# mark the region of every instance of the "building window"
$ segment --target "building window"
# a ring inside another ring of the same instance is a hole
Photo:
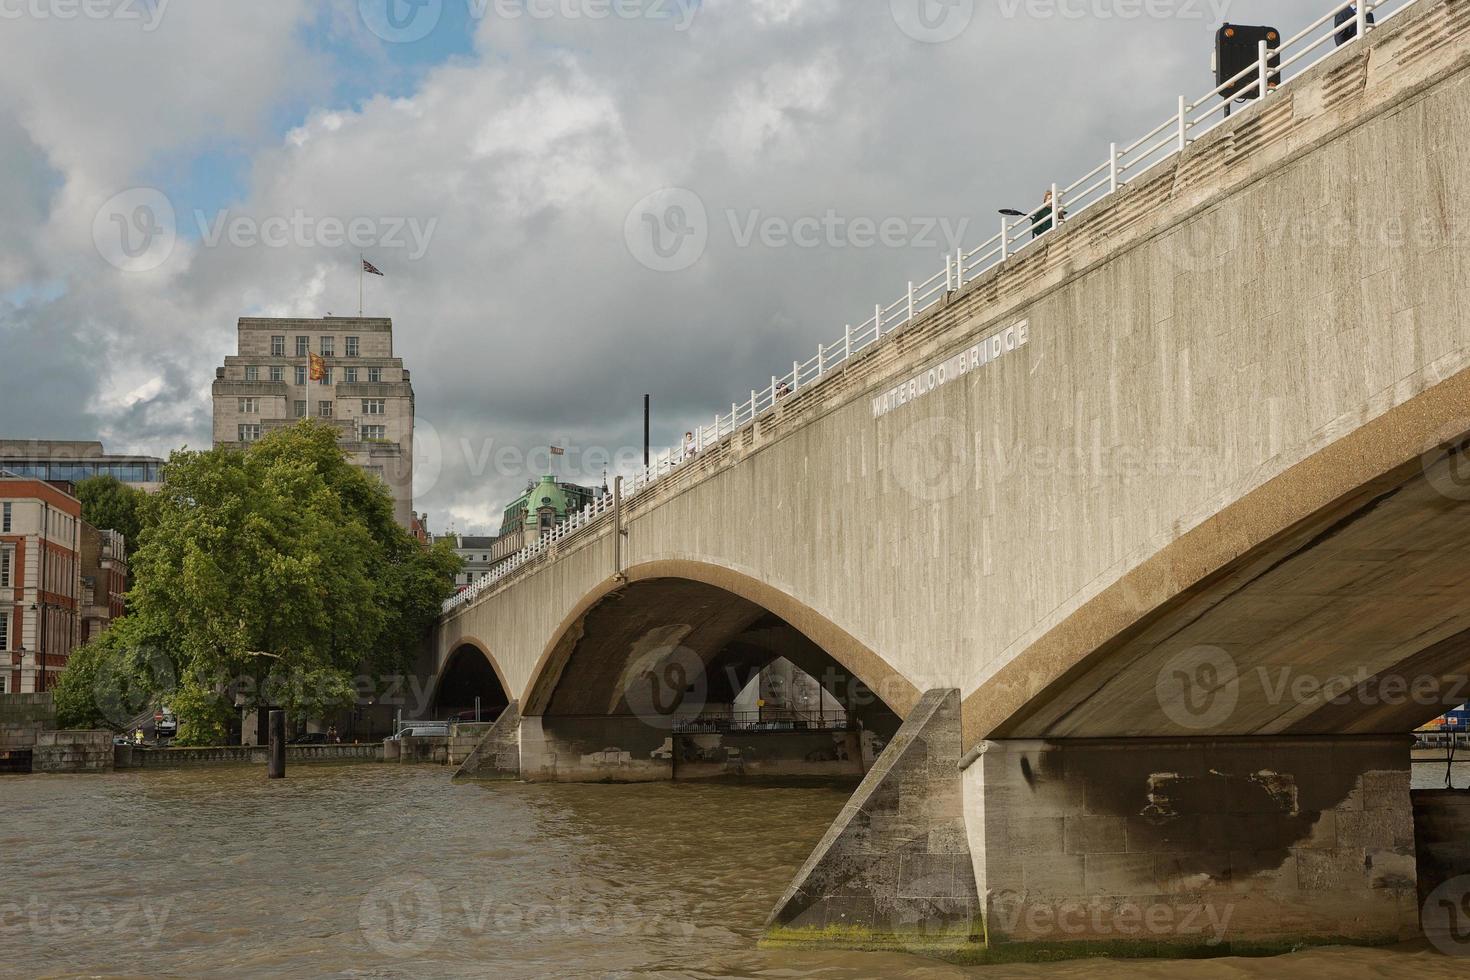
[[[368,368],[368,379],[369,383],[381,383],[382,379],[382,368]]]
[[[270,349],[272,357],[281,357],[285,356],[286,339],[284,335],[279,336],[272,336]]]
[[[239,414],[258,414],[259,410],[259,399],[253,397],[249,398],[239,398]]]
[[[299,386],[307,384],[307,369],[303,366],[296,366],[294,369],[294,383]]]
[[[12,530],[12,503],[7,502],[0,506],[0,533],[10,533]]]
[[[386,427],[382,425],[365,425],[361,428],[363,441],[374,442],[386,441]]]
[[[345,338],[346,356],[351,357],[358,357],[360,352],[359,342],[359,338],[355,336],[349,336]]]
[[[258,424],[238,424],[238,441],[242,443],[247,443],[259,440],[262,427]]]
[[[12,583],[12,573],[14,556],[15,552],[13,547],[0,548],[0,587],[10,587]]]
[[[335,339],[331,336],[323,336],[319,338],[319,354],[324,357],[335,356]]]
[[[319,401],[319,416],[323,418],[329,418],[333,417],[333,401]]]
[[[349,384],[354,384],[358,382],[358,369],[354,367],[344,367],[345,378],[345,382]]]
[[[284,381],[284,368],[280,366],[273,366],[269,368],[269,381],[279,383]]]
[[[304,357],[308,356],[310,348],[310,338],[306,336],[296,336],[296,357]]]
[[[259,374],[259,370],[257,366],[247,366],[245,369],[245,381],[250,382],[254,382],[258,381]]]
[[[323,373],[319,383],[323,385],[332,385],[332,369],[328,367],[323,369]]]
[[[307,402],[304,400],[298,400],[294,402],[294,416],[297,418],[304,418],[307,414]]]
[[[10,651],[10,637],[9,633],[10,613],[6,612],[0,612],[0,651]],[[0,680],[0,693],[3,693],[3,680]]]
[[[369,415],[386,415],[386,403],[385,399],[363,399],[361,403],[361,414],[366,416]]]

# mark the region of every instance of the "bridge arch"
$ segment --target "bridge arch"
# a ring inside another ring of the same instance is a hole
[[[512,690],[501,667],[484,642],[473,636],[460,636],[449,652],[436,676],[430,704],[430,714],[437,719],[474,711],[476,696],[480,699],[481,716],[491,721],[512,701]]]
[[[603,662],[603,676],[593,679],[585,669],[592,658],[579,654],[578,646],[623,644],[630,651],[659,637],[697,649],[708,671],[757,670],[782,656],[821,681],[819,664],[824,657],[839,668],[837,673],[871,692],[883,709],[902,719],[916,703],[923,692],[870,648],[833,621],[777,587],[739,571],[705,561],[675,558],[642,562],[627,569],[622,579],[608,578],[577,601],[547,641],[527,684],[522,715],[617,713],[618,694],[612,672],[625,670],[626,662]],[[681,634],[637,635],[630,616],[646,627],[659,617],[659,610],[687,612],[695,605],[703,605],[705,616]],[[724,695],[732,693],[723,677],[712,677],[713,688]],[[629,624],[626,630],[613,637],[597,636],[620,623]],[[584,688],[581,696],[568,692],[573,686]],[[743,644],[745,653],[733,648]]]
[[[964,701],[965,742],[1003,738],[1384,734],[1408,731],[1470,698],[1462,679],[1470,667],[1470,600],[1460,587],[1460,545],[1470,533],[1470,370],[1463,370],[1309,455],[1165,545],[1030,644]],[[1195,715],[1170,700],[1202,670],[1220,685],[1233,708]],[[1389,694],[1426,682],[1443,696]]]

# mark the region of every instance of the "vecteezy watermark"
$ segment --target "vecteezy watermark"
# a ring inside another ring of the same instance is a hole
[[[111,21],[140,24],[142,32],[151,33],[159,27],[172,0],[0,0],[0,20],[25,20],[70,22],[78,20]]]
[[[438,217],[423,219],[401,216],[358,216],[349,218],[313,215],[299,208],[288,215],[271,215],[264,218],[221,210],[211,215],[197,209],[193,215],[204,247],[215,248],[223,243],[236,248],[350,248],[376,251],[405,250],[408,261],[416,261],[426,254],[438,224]]]
[[[933,44],[951,41],[962,35],[974,19],[976,11],[976,0],[890,0],[890,12],[895,23],[904,34],[916,41]]]
[[[406,252],[408,261],[416,261],[426,255],[438,226],[438,217],[314,215],[299,207],[288,214],[257,215],[236,213],[226,209],[210,213],[196,209],[192,214],[197,241],[202,248],[319,248]],[[127,189],[106,201],[94,215],[93,238],[98,252],[108,263],[125,272],[147,272],[161,267],[172,256],[180,236],[179,220],[168,196],[153,187]]]
[[[1009,890],[988,893],[991,932],[1010,939],[1034,941],[1060,937],[1075,939],[1131,939],[1140,937],[1199,940],[1210,946],[1218,945],[1226,939],[1234,911],[1234,904],[1142,902],[1105,898],[1047,901]]]
[[[1470,500],[1470,434],[1470,418],[1463,418],[1446,424],[1427,441],[1421,455],[1421,466],[1426,480],[1437,493],[1449,500],[1461,502]]]
[[[677,272],[690,268],[703,256],[709,240],[708,213],[700,196],[687,188],[671,187],[657,190],[643,198],[630,209],[625,220],[624,237],[629,253],[641,264],[656,272]]]
[[[1180,727],[1193,730],[1208,730],[1230,719],[1238,704],[1240,695],[1240,678],[1235,660],[1225,650],[1212,646],[1194,646],[1172,657],[1160,671],[1156,680],[1156,697],[1166,716]]]
[[[688,30],[701,6],[700,0],[453,0],[464,3],[467,18],[473,23],[492,18],[507,21],[601,21],[616,20],[667,23],[678,33]],[[391,43],[412,43],[424,39],[436,29],[443,19],[446,0],[359,0],[359,16],[367,29],[384,41]]]
[[[1445,955],[1462,957],[1470,955],[1470,876],[1462,875],[1442,883],[1430,893],[1421,911],[1421,925],[1424,933],[1434,947]]]
[[[359,926],[368,945],[380,954],[399,960],[424,954],[446,937],[497,935],[556,937],[589,937],[664,934],[691,936],[696,926],[678,915],[631,903],[611,903],[599,898],[566,895],[551,901],[506,901],[503,895],[478,894],[472,889],[456,888],[451,900],[432,882],[419,874],[388,879],[370,890],[359,905]],[[671,905],[668,912],[677,913],[679,909]]]
[[[819,214],[775,215],[756,209],[726,208],[723,213],[731,244],[736,248],[799,249],[941,249],[949,254],[964,242],[970,219],[936,216],[896,216],[844,215],[831,208]],[[709,212],[700,196],[687,188],[664,188],[643,198],[628,212],[623,232],[629,251],[638,262],[655,271],[671,272],[689,269],[705,254],[711,235]]]
[[[830,208],[821,215],[783,216],[767,215],[757,208],[743,212],[728,208],[725,213],[734,244],[741,249],[757,244],[770,249],[788,248],[811,249],[942,248],[951,253],[963,243],[969,226],[969,218],[957,220],[935,216],[898,217],[844,216]]]
[[[93,242],[99,253],[108,263],[125,272],[149,272],[163,265],[172,254],[177,242],[177,226],[174,208],[168,197],[156,188],[139,187],[126,190],[114,195],[97,210],[93,224]]]
[[[664,639],[635,659],[625,670],[622,680],[624,699],[629,710],[646,725],[657,730],[670,731],[699,717],[707,707],[708,677],[703,661],[697,653],[676,641],[686,629],[675,626],[653,631],[655,638],[662,631]]]
[[[1052,19],[1083,20],[1198,20],[1218,23],[1225,20],[1234,0],[996,0],[1000,15],[1004,19],[1028,18],[1041,20]]]
[[[148,948],[155,946],[163,934],[174,905],[174,899],[133,901],[123,904],[92,902],[50,902],[32,894],[26,901],[0,900],[0,937],[28,937],[51,943],[63,943],[80,939],[104,939],[124,943],[136,942]]]
[[[1198,731],[1214,729],[1230,719],[1241,700],[1243,689],[1249,688],[1252,704],[1304,707],[1336,706],[1385,707],[1417,706],[1427,713],[1451,710],[1470,701],[1470,674],[1424,674],[1412,676],[1392,671],[1376,673],[1363,666],[1326,675],[1289,666],[1258,665],[1242,673],[1235,658],[1217,646],[1194,646],[1168,659],[1156,678],[1156,697],[1165,714],[1180,727]]]

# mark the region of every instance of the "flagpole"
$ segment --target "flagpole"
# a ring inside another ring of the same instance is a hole
[[[360,253],[359,268],[359,319],[363,318],[364,313],[363,294],[363,284],[365,276],[365,259],[362,253]]]

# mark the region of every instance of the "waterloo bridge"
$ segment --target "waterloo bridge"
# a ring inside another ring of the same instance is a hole
[[[1470,1],[1420,0],[1379,16],[1378,28],[1295,73],[1276,92],[1227,118],[1184,103],[1153,160],[1114,147],[1093,188],[1068,188],[1069,221],[1022,250],[1002,231],[993,256],[960,253],[943,275],[860,328],[699,433],[697,451],[668,459],[473,594],[448,605],[425,654],[442,710],[479,698],[510,705],[470,761],[481,776],[544,780],[660,780],[846,762],[867,775],[772,917],[773,941],[1050,943],[1122,941],[1124,931],[1085,924],[1064,931],[1038,912],[1077,902],[1163,911],[1151,943],[1199,945],[1189,923],[1227,915],[1233,948],[1317,940],[1392,941],[1419,932],[1408,732],[1449,705],[1391,693],[1423,686],[1450,693],[1470,670],[1470,597],[1465,574],[1470,508],[1464,453],[1470,434],[1470,256],[1460,239],[1470,217]],[[784,750],[714,724],[747,679],[780,657],[818,678],[847,709],[851,730],[794,732]]]

